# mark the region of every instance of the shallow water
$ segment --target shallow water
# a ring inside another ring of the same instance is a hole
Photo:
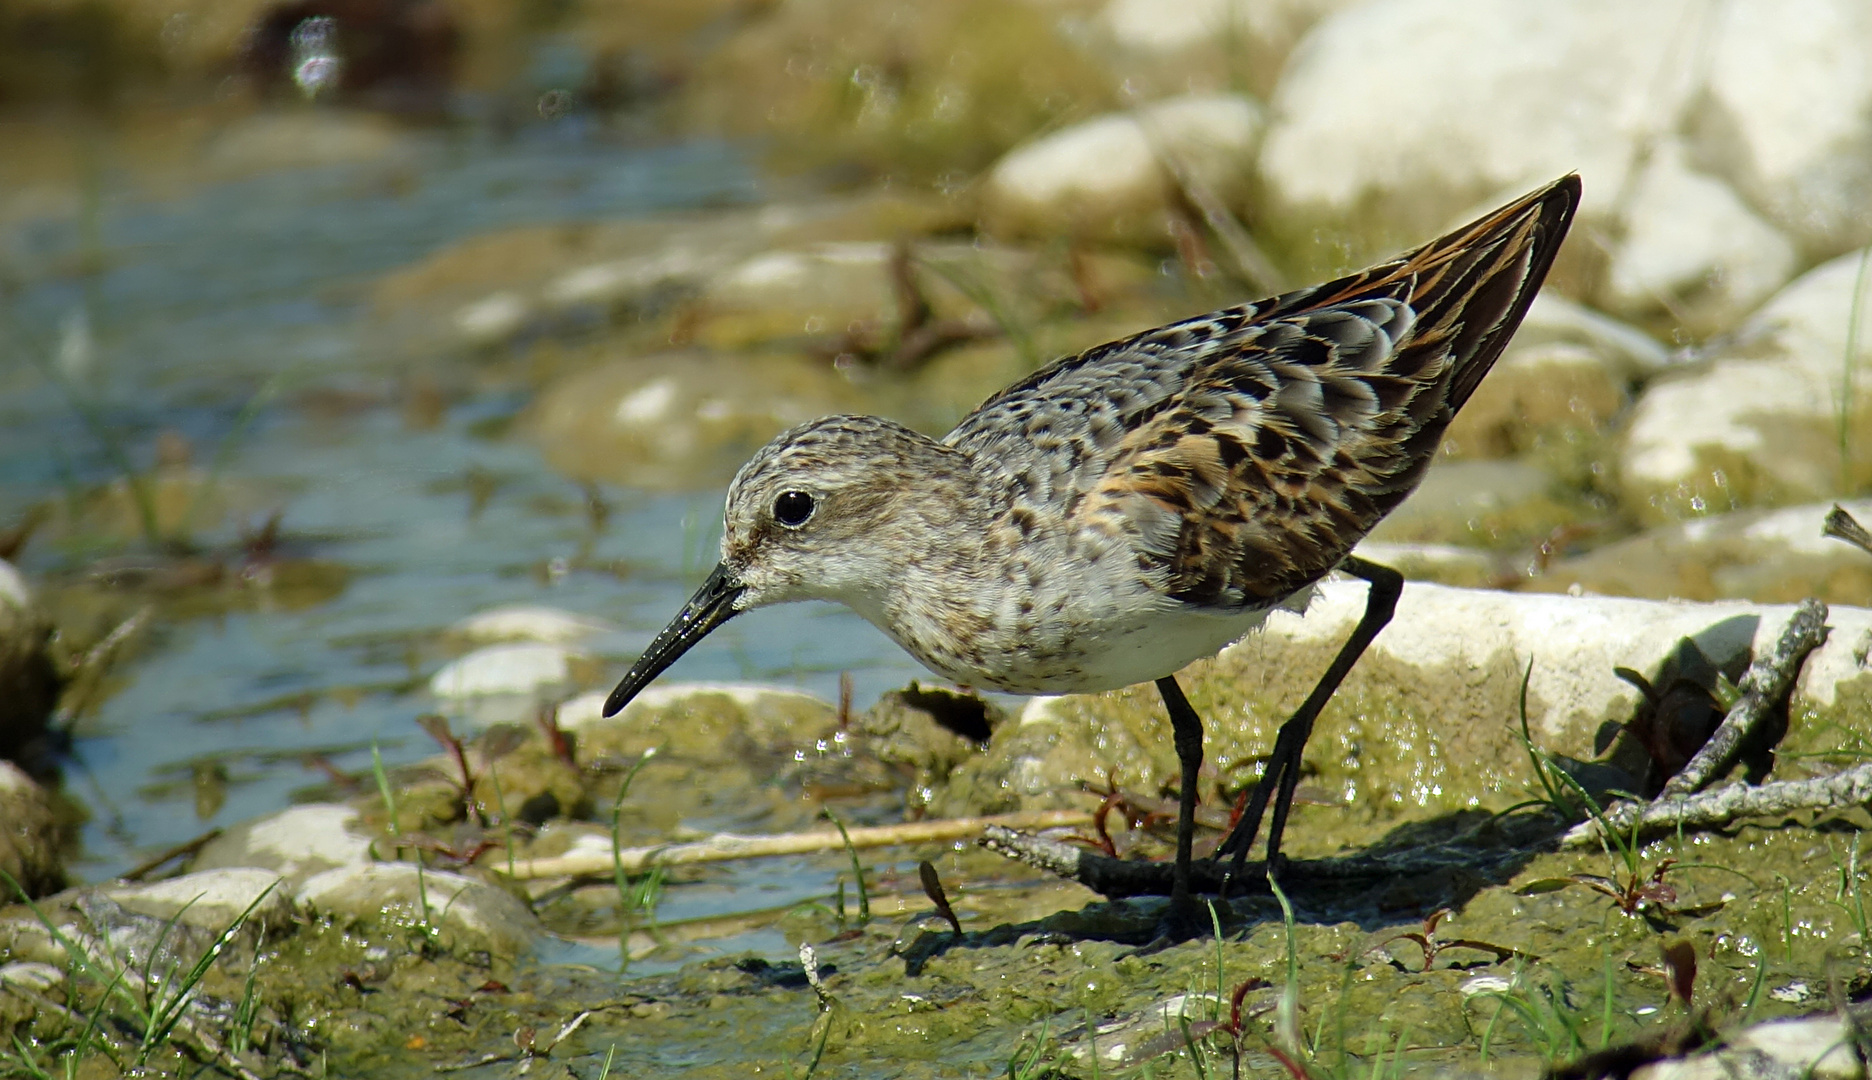
[[[236,439],[224,485],[258,489],[257,506],[283,508],[287,550],[349,571],[336,597],[296,609],[249,602],[214,617],[162,618],[115,677],[121,685],[80,727],[67,785],[91,810],[75,875],[100,880],[201,832],[276,810],[325,778],[302,760],[319,751],[341,770],[368,773],[373,741],[391,765],[435,752],[411,718],[435,707],[423,683],[447,658],[436,633],[459,618],[499,603],[543,603],[607,618],[625,629],[592,642],[613,677],[682,601],[708,562],[720,492],[675,496],[603,489],[609,520],[595,531],[580,487],[549,470],[529,446],[485,435],[524,403],[518,390],[478,376],[474,358],[414,355],[373,331],[364,288],[374,277],[464,237],[511,225],[615,218],[760,199],[752,171],[733,147],[715,143],[640,146],[573,129],[494,135],[412,133],[394,163],[282,170],[160,197],[144,194],[135,177],[104,173],[90,218],[26,221],[0,247],[17,288],[0,302],[0,524],[16,521],[30,504],[121,475],[60,379],[72,377],[139,466],[149,463],[156,431],[180,431],[204,465],[231,432]],[[829,608],[796,607],[751,615],[724,628],[672,673],[683,679],[761,678],[836,697],[840,670],[852,671],[860,706],[914,674],[914,664],[856,616]],[[440,371],[452,394],[439,424],[412,428],[400,415],[397,388],[412,368]],[[830,888],[804,865],[779,882],[772,866],[750,880],[747,908]],[[29,574],[74,577],[94,552],[36,540],[20,559]],[[683,919],[742,902],[698,893],[692,906],[675,890],[663,917]],[[202,534],[204,543],[226,545],[261,515]],[[237,417],[264,386],[272,395],[243,431]],[[200,775],[214,776],[215,795],[197,806]],[[104,268],[89,278],[73,268],[87,262]]]

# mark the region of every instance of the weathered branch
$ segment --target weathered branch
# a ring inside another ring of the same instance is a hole
[[[610,874],[619,865],[627,872],[638,872],[652,866],[669,866],[842,850],[847,842],[836,829],[764,836],[719,834],[702,841],[573,854],[517,861],[511,875],[516,879]],[[1090,812],[1064,810],[1014,813],[981,817],[930,820],[885,826],[852,828],[847,831],[853,849],[952,841],[972,837],[995,826],[1037,829],[1085,825],[1093,820]]]
[[[1739,684],[1742,694],[1711,738],[1665,786],[1660,799],[1682,798],[1701,790],[1731,766],[1745,741],[1771,716],[1785,705],[1806,657],[1826,641],[1828,606],[1813,598],[1801,601],[1773,650],[1755,660]]]
[[[1618,801],[1597,817],[1573,828],[1562,840],[1562,847],[1591,846],[1601,834],[1602,826],[1621,834],[1635,827],[1718,825],[1754,813],[1776,813],[1791,809],[1841,805],[1838,791],[1813,785],[1828,780],[1783,782],[1757,789],[1729,788],[1706,797],[1695,794],[1727,770],[1749,738],[1786,703],[1806,657],[1827,639],[1827,606],[1814,598],[1801,602],[1773,649],[1756,659],[1738,686],[1742,694],[1710,739],[1650,804]],[[1771,790],[1777,792],[1760,801],[1752,797]],[[1839,791],[1851,790],[1850,780]],[[1783,807],[1778,800],[1793,800]],[[1763,809],[1742,809],[1759,804]]]
[[[1776,815],[1804,809],[1842,808],[1872,803],[1872,762],[1826,776],[1796,781],[1784,781],[1755,786],[1739,783],[1681,798],[1661,797],[1639,810],[1634,803],[1621,803],[1605,815],[1614,828],[1623,833],[1636,827],[1640,831],[1719,826],[1744,817]],[[1585,848],[1598,844],[1601,829],[1595,819],[1574,827],[1560,841],[1561,848]]]
[[[1841,506],[1834,504],[1823,523],[1823,536],[1838,539],[1854,545],[1872,554],[1872,534]]]

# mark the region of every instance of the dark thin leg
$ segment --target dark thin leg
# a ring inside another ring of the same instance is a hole
[[[1166,676],[1155,681],[1171,719],[1175,746],[1181,769],[1181,793],[1176,855],[1171,900],[1171,918],[1187,920],[1193,911],[1190,882],[1199,771],[1202,759],[1203,730],[1200,719],[1173,676]]]
[[[1367,607],[1356,628],[1303,704],[1278,732],[1274,747],[1247,809],[1216,854],[1217,859],[1233,854],[1229,877],[1239,874],[1271,800],[1274,812],[1269,826],[1267,868],[1270,873],[1276,872],[1280,842],[1298,782],[1303,748],[1319,713],[1367,647],[1391,619],[1404,579],[1396,570],[1350,556],[1338,568],[1369,583]]]

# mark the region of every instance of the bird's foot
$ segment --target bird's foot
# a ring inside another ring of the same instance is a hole
[[[1135,956],[1149,956],[1176,945],[1200,938],[1207,938],[1219,932],[1221,913],[1214,898],[1192,896],[1183,898],[1182,902],[1173,901],[1155,927],[1155,933],[1149,942],[1126,955]]]

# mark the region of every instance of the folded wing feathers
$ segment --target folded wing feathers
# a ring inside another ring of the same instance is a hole
[[[1149,392],[1127,394],[1116,415],[1128,430],[1078,509],[1088,524],[1130,530],[1141,568],[1169,594],[1191,604],[1228,608],[1273,604],[1324,575],[1420,481],[1445,427],[1498,357],[1546,274],[1578,199],[1578,178],[1570,177],[1391,263],[1319,287],[1205,317],[1110,346],[1164,357],[1158,350],[1183,353],[1180,386],[1152,378]],[[1025,384],[1032,390],[1063,377],[1094,375],[1097,357],[1082,353]]]

